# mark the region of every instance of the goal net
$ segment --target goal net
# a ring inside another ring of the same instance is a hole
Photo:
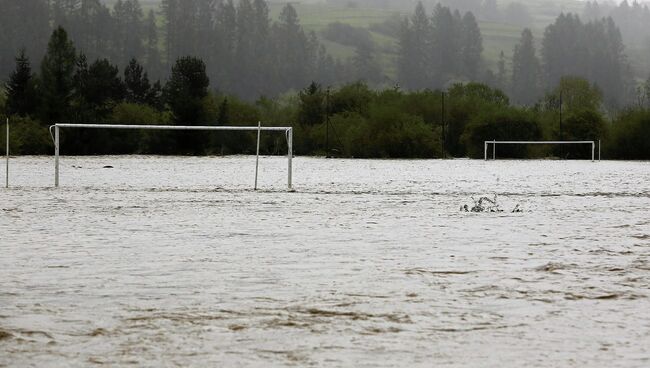
[[[256,160],[255,167],[255,178],[254,189],[257,190],[258,184],[260,140],[261,132],[284,132],[286,136],[288,150],[287,155],[287,189],[292,191],[293,130],[292,127],[262,126],[260,122],[257,126],[184,126],[162,125],[126,125],[104,124],[57,124],[50,126],[50,130],[55,148],[55,187],[59,187],[60,183],[60,170],[59,166],[60,158],[60,140],[61,130],[66,129],[96,129],[141,130],[162,130],[185,131],[238,131],[257,132]]]
[[[499,141],[494,140],[490,141],[484,141],[484,158],[487,162],[490,145],[492,149],[492,159],[496,161],[497,155],[497,145],[501,144],[502,145],[591,145],[591,157],[592,163],[596,158],[596,141]],[[600,162],[600,141],[598,141],[598,159]]]

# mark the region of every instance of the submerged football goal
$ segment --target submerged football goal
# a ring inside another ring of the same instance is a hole
[[[487,162],[488,158],[488,149],[489,145],[492,145],[492,159],[496,161],[496,148],[498,144],[523,145],[538,145],[569,144],[573,145],[580,144],[584,144],[591,145],[591,157],[592,163],[596,158],[596,141],[501,141],[494,140],[490,141],[484,141],[484,157]],[[598,141],[598,159],[600,162],[600,145],[601,147],[600,141]]]
[[[60,131],[63,129],[99,129],[144,130],[164,130],[187,131],[240,131],[257,132],[256,160],[255,169],[255,177],[254,190],[258,190],[259,153],[261,132],[284,132],[286,137],[288,150],[287,155],[288,164],[287,171],[287,186],[288,190],[292,190],[293,131],[292,127],[261,126],[261,122],[256,126],[184,126],[162,125],[126,125],[104,124],[57,124],[50,126],[50,133],[54,142],[55,150],[55,187],[59,187],[60,181],[59,182],[60,171],[59,167],[60,155]]]

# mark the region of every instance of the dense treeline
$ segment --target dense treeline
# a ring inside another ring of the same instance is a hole
[[[602,91],[608,108],[616,109],[636,100],[636,82],[626,56],[621,34],[614,20],[619,20],[627,33],[639,33],[646,23],[647,7],[625,3],[606,11],[595,3],[587,3],[585,23],[574,14],[562,14],[545,30],[543,39],[536,41],[529,30],[524,31],[511,61],[503,55],[494,71],[483,59],[483,42],[477,19],[503,22],[510,18],[527,19],[525,6],[515,2],[500,7],[496,0],[426,1],[418,3],[413,14],[406,18],[399,16],[373,26],[373,30],[397,38],[399,47],[379,50],[368,30],[340,23],[329,24],[320,37],[355,48],[354,57],[340,61],[330,56],[315,34],[304,31],[292,4],[285,5],[276,21],[270,19],[266,0],[164,0],[156,11],[144,12],[139,0],[116,0],[111,8],[99,0],[0,0],[0,75],[5,79],[11,71],[14,56],[23,48],[35,68],[39,68],[46,46],[47,35],[61,25],[80,51],[90,60],[104,59],[121,69],[135,58],[147,71],[151,80],[167,80],[173,64],[179,57],[192,56],[204,61],[212,90],[253,101],[261,96],[274,97],[286,92],[301,89],[313,80],[322,85],[334,86],[362,79],[374,87],[397,85],[408,90],[444,88],[459,82],[482,82],[505,91],[517,104],[530,105],[555,86],[563,75],[581,76],[598,85]],[[379,51],[395,64],[397,73],[392,81],[386,76],[393,65],[379,64]],[[429,14],[425,6],[433,7]]]
[[[206,63],[206,69],[214,88],[251,100],[263,95],[272,96],[293,89],[299,89],[314,79],[331,84],[363,76],[355,75],[350,61],[340,62],[329,56],[314,34],[305,32],[300,24],[298,14],[290,3],[284,7],[277,21],[271,21],[266,0],[162,0],[159,12],[144,13],[138,0],[117,0],[112,9],[99,0],[0,0],[0,76],[9,75],[13,57],[23,48],[38,68],[43,55],[48,34],[59,26],[63,27],[80,50],[91,60],[102,58],[122,68],[132,59],[139,60],[154,79],[167,79],[173,63],[180,57],[189,55],[200,58]]]
[[[434,7],[433,14],[429,17],[423,4],[419,2],[412,16],[403,22],[400,37],[400,52],[398,58],[398,78],[401,85],[409,89],[440,88],[459,81],[481,81],[504,90],[513,97],[514,103],[531,106],[547,91],[551,89],[565,76],[577,76],[582,77],[597,85],[604,94],[606,106],[611,109],[617,109],[633,100],[635,85],[619,29],[611,18],[604,18],[583,23],[578,16],[571,14],[561,14],[556,21],[545,29],[539,54],[531,29],[524,29],[520,40],[513,51],[511,76],[506,75],[506,62],[503,54],[496,73],[486,68],[481,56],[483,50],[481,34],[473,14],[469,11],[463,15],[439,4]]]
[[[457,11],[453,12],[448,8],[438,4],[435,8],[432,17],[428,17],[422,3],[418,3],[414,13],[410,19],[404,20],[399,38],[400,48],[398,63],[398,77],[400,84],[409,89],[436,88],[441,88],[454,78],[462,78],[472,81],[477,80],[481,71],[482,37],[475,18],[470,11],[462,15]]]
[[[618,4],[610,2],[587,1],[584,7],[583,14],[583,18],[588,21],[600,20],[604,17],[610,17],[620,26],[623,37],[626,43],[631,45],[644,46],[646,50],[650,50],[650,44],[648,44],[650,36],[650,30],[648,26],[650,23],[650,9],[647,4],[638,3],[636,0],[631,3],[625,0]]]
[[[478,83],[455,83],[445,90],[406,91],[397,87],[376,92],[363,82],[350,83],[330,91],[313,82],[298,93],[277,99],[260,98],[252,104],[232,96],[211,92],[205,63],[197,57],[179,57],[172,67],[169,80],[163,85],[150,82],[146,69],[133,58],[123,69],[104,59],[89,60],[85,54],[78,51],[63,28],[57,28],[51,36],[38,73],[33,70],[26,54],[22,53],[15,59],[15,68],[0,100],[0,110],[13,119],[12,152],[23,154],[43,154],[51,152],[52,146],[46,125],[55,122],[102,122],[140,124],[213,125],[252,125],[261,120],[267,125],[293,125],[295,129],[295,153],[301,155],[324,154],[347,157],[482,157],[483,141],[493,139],[539,140],[544,139],[605,140],[604,152],[608,157],[650,159],[650,100],[639,101],[637,108],[627,110],[612,122],[606,121],[602,112],[603,98],[601,90],[583,78],[565,77],[532,107],[518,107],[500,90]],[[210,134],[199,132],[137,132],[70,130],[63,135],[64,154],[148,153],[173,154],[217,154],[250,153],[254,150],[254,136],[246,133]],[[499,157],[537,157],[554,156],[570,158],[589,157],[589,151],[581,147],[566,148],[513,146],[500,148]],[[286,152],[284,136],[264,135],[261,152],[272,154]],[[645,91],[650,96],[650,80]]]
[[[437,5],[430,16],[420,3],[411,17],[388,27],[399,34],[398,83],[386,90],[372,90],[384,77],[373,55],[375,49],[365,33],[340,24],[326,28],[329,37],[348,38],[358,51],[350,64],[344,65],[330,58],[314,36],[303,32],[293,7],[286,5],[278,22],[270,22],[264,0],[214,1],[163,1],[163,31],[159,34],[154,13],[144,17],[137,0],[117,1],[112,11],[96,0],[57,0],[49,8],[40,0],[3,3],[15,15],[34,11],[33,32],[0,33],[11,42],[0,47],[12,47],[37,40],[42,31],[38,26],[52,14],[55,23],[67,24],[75,35],[71,36],[63,26],[55,28],[42,50],[22,50],[11,60],[2,59],[9,78],[0,97],[0,111],[14,120],[13,152],[28,154],[48,153],[52,148],[46,126],[55,122],[103,122],[149,124],[254,124],[260,120],[267,124],[293,124],[296,130],[296,154],[332,154],[350,157],[475,157],[481,155],[483,139],[604,139],[606,155],[619,158],[650,158],[648,148],[650,80],[632,88],[620,33],[611,18],[582,22],[576,15],[564,14],[546,29],[538,52],[532,32],[526,28],[514,51],[510,75],[503,54],[495,74],[481,60],[482,38],[474,15]],[[141,153],[186,154],[223,154],[251,152],[253,136],[244,133],[222,134],[83,131],[65,133],[65,154]],[[588,153],[573,149],[505,147],[500,154],[511,157],[540,156],[582,157]],[[265,137],[263,152],[282,153],[283,137]],[[367,82],[334,83],[342,76]],[[627,94],[633,95],[627,109],[621,107]],[[300,92],[279,94],[292,88]]]

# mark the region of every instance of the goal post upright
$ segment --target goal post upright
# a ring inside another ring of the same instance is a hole
[[[59,163],[60,159],[60,128],[67,128],[107,129],[153,130],[176,130],[180,131],[184,130],[197,131],[248,131],[250,132],[257,131],[256,161],[254,190],[257,190],[258,173],[259,163],[260,136],[262,131],[279,132],[285,132],[288,146],[288,167],[287,180],[289,192],[293,189],[292,184],[293,134],[293,128],[286,126],[271,126],[263,127],[259,121],[257,126],[191,126],[169,125],[130,125],[108,124],[74,124],[60,123],[50,126],[50,133],[54,142],[55,150],[55,187],[59,187],[60,183],[59,179],[60,175]]]
[[[521,144],[525,145],[529,144],[536,145],[563,144],[591,144],[591,161],[595,163],[596,153],[596,141],[591,140],[589,141],[509,141],[485,140],[484,143],[484,158],[486,162],[488,159],[488,147],[491,143],[493,146],[493,160],[496,160],[496,144]],[[598,144],[598,160],[600,161],[601,142],[599,139]]]
[[[10,149],[10,140],[9,136],[10,134],[9,119],[7,116],[6,121],[6,176],[5,187],[9,189],[9,169]]]

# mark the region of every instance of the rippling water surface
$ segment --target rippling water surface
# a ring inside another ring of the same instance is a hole
[[[286,192],[286,158],[262,158],[259,191],[253,193],[254,159],[249,157],[212,158],[138,157],[62,158],[60,189],[53,189],[53,159],[45,157],[25,157],[12,160],[12,189],[0,189],[0,366],[90,366],[95,365],[174,366],[328,366],[599,367],[650,367],[650,164],[646,162],[480,161],[378,161],[295,158],[294,193]],[[496,195],[505,213],[461,213],[459,207],[482,195]],[[525,212],[509,213],[518,203]]]

